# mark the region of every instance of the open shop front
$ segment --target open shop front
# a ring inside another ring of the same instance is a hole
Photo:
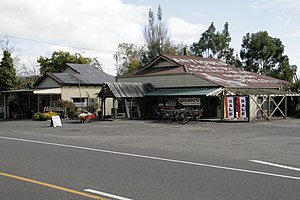
[[[172,110],[176,110],[201,111],[201,120],[221,120],[221,96],[219,96],[222,91],[221,88],[158,88],[146,94],[146,100],[148,104],[147,108],[148,117],[154,119],[158,119],[162,117],[161,114],[162,110],[170,109]]]
[[[261,120],[282,119],[286,119],[293,109],[291,105],[293,104],[293,97],[299,96],[299,94],[285,91],[281,90],[271,89],[237,88],[228,88],[224,89],[225,96],[223,96],[223,121],[248,121]]]

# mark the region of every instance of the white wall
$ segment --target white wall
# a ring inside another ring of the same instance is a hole
[[[71,86],[62,86],[62,89],[61,98],[64,100],[72,101],[72,98],[97,98],[99,107],[100,107],[101,103],[97,96],[100,91],[102,87],[98,85],[96,86],[89,86],[81,85],[79,90],[79,86],[77,85],[73,85]],[[106,114],[109,115],[111,114],[111,108],[113,108],[113,100],[111,99],[106,99]]]

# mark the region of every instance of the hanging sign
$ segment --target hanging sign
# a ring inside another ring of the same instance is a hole
[[[228,119],[233,119],[234,117],[234,104],[233,97],[227,97],[227,105]]]
[[[201,101],[200,98],[178,98],[178,102],[183,105],[186,106],[199,106],[201,105]]]
[[[239,97],[239,106],[240,104],[239,117],[242,118],[247,118],[246,102],[246,97]]]

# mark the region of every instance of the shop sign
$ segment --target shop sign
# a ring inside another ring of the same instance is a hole
[[[186,106],[200,106],[201,103],[200,98],[178,98],[178,102],[183,105]]]

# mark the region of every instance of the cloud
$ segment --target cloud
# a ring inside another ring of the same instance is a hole
[[[279,8],[295,10],[300,10],[300,1],[296,0],[256,0],[253,5],[250,6],[251,9],[264,9]]]
[[[97,0],[33,0],[29,1],[17,0],[11,0],[7,1],[0,1],[0,33],[50,42],[58,44],[96,49],[101,50],[96,53],[100,60],[103,55],[106,61],[109,53],[112,61],[113,59],[113,54],[116,50],[119,43],[127,42],[139,44],[143,42],[143,28],[146,23],[149,7],[129,4],[125,4],[120,0],[101,1]],[[113,61],[102,64],[104,69],[109,71],[109,73],[114,73]],[[54,49],[49,45],[41,54],[45,53],[49,54],[50,51],[61,49],[61,47]],[[23,51],[27,47],[22,47]],[[95,51],[90,54],[95,55]],[[90,51],[85,50],[86,54]]]
[[[183,43],[189,45],[196,41],[198,41],[201,35],[204,30],[205,26],[201,24],[193,24],[183,20],[175,17],[172,17],[168,19],[168,27],[171,39],[178,43]]]

